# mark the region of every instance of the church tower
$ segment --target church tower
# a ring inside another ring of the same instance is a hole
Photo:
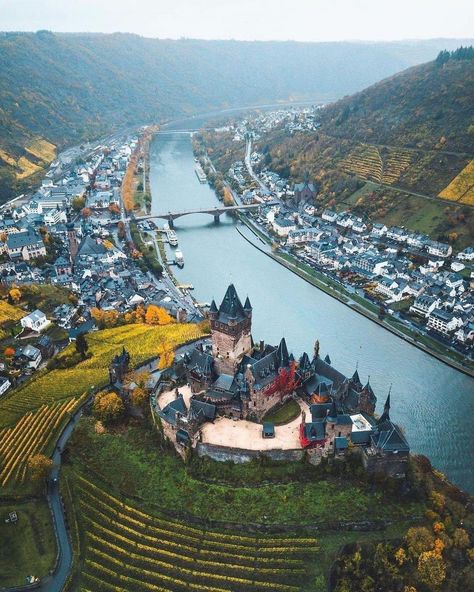
[[[251,331],[252,308],[248,296],[243,306],[238,296],[235,288],[232,283],[228,288],[219,309],[213,300],[209,312],[211,330],[213,355],[216,360],[216,370],[220,373],[233,374],[243,355],[250,352],[252,346]]]

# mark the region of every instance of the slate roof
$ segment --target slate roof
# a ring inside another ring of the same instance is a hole
[[[172,425],[176,426],[177,422],[178,415],[187,416],[187,410],[185,402],[182,394],[179,394],[177,398],[169,403],[162,409],[157,411],[158,415],[166,421]]]
[[[379,424],[378,425],[376,431],[371,437],[372,445],[384,452],[396,453],[401,452],[408,453],[410,449],[408,444],[404,436],[397,425],[388,420]]]
[[[245,310],[240,300],[234,285],[230,284],[218,310],[218,319],[220,322],[227,323],[230,321],[238,322],[246,318]]]
[[[217,413],[217,409],[215,405],[211,403],[205,402],[191,397],[190,404],[189,419],[192,419],[200,421],[211,420],[211,421],[215,419]]]

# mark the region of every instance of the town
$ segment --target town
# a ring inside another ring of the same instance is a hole
[[[113,326],[128,314],[157,307],[181,322],[202,320],[204,313],[197,307],[188,290],[179,289],[174,280],[160,265],[153,222],[132,222],[125,215],[124,199],[127,169],[134,175],[132,191],[144,193],[142,184],[147,182],[139,142],[145,130],[141,129],[138,133],[111,136],[97,146],[87,145],[67,150],[52,163],[38,190],[31,194],[21,196],[0,207],[0,285],[13,306],[35,286],[37,290],[57,289],[65,295],[53,308],[54,298],[49,299],[48,310],[32,308],[26,298],[25,305],[31,309],[18,316],[17,309],[9,308],[2,320],[1,340],[3,347],[0,370],[0,394],[4,394],[12,385],[18,385],[29,375],[46,365],[49,359],[79,336],[105,326]],[[163,239],[176,246],[176,234],[169,230],[163,232]]]
[[[424,234],[411,232],[405,228],[386,225],[352,213],[346,209],[318,208],[316,187],[307,175],[297,184],[266,168],[264,154],[253,149],[253,144],[277,125],[286,132],[317,129],[318,106],[287,112],[279,110],[232,123],[215,131],[217,140],[223,131],[233,134],[233,141],[246,143],[244,159],[233,163],[225,176],[235,203],[262,204],[260,211],[247,214],[252,226],[277,251],[292,258],[306,269],[310,268],[322,282],[341,290],[370,310],[375,311],[379,317],[398,319],[422,344],[427,336],[433,343],[471,360],[473,356],[474,332],[474,274],[473,270],[474,246],[469,246],[455,253],[450,244],[431,239]],[[213,167],[200,142],[197,146],[201,165],[212,176]]]

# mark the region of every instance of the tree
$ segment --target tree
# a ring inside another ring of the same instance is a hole
[[[77,337],[76,339],[75,346],[76,350],[81,356],[84,359],[88,350],[88,344],[84,334],[80,333]]]
[[[14,303],[18,303],[21,299],[21,295],[22,297],[21,291],[16,287],[12,287],[9,292],[9,296],[11,300]]]
[[[431,550],[434,545],[434,535],[425,527],[410,527],[405,536],[405,541],[407,545],[409,553],[416,558],[423,552]]]
[[[172,322],[172,318],[167,312],[164,308],[153,305],[149,305],[146,311],[145,318],[145,323],[153,325],[164,325],[168,324]]]
[[[48,457],[43,454],[39,454],[31,456],[28,460],[27,465],[28,469],[31,480],[38,483],[46,479],[50,472],[53,466],[53,461]]]
[[[93,413],[96,418],[104,423],[109,423],[117,421],[121,419],[125,412],[125,407],[121,398],[114,392],[104,392],[96,395],[93,406]]]
[[[9,346],[5,348],[4,353],[4,354],[6,358],[11,358],[15,355],[15,351],[16,351],[13,347]]]
[[[464,549],[468,547],[470,543],[469,534],[464,529],[460,528],[456,528],[453,535],[453,542],[454,546],[460,549]]]
[[[108,206],[108,209],[111,214],[118,215],[120,214],[120,208],[118,204],[117,203],[113,203]]]
[[[72,207],[72,208],[75,212],[79,212],[84,208],[86,203],[86,198],[77,196],[73,198],[71,203]]]
[[[123,221],[121,220],[120,220],[117,225],[117,229],[118,237],[120,240],[124,240],[126,236],[125,225]]]
[[[142,387],[138,386],[133,390],[131,397],[132,406],[133,405],[137,407],[145,407],[146,404],[148,400],[148,395],[146,391]]]
[[[90,217],[92,215],[92,211],[90,208],[86,207],[82,209],[82,217],[86,219]]]
[[[446,567],[440,555],[434,551],[426,551],[421,553],[418,559],[417,574],[420,581],[428,586],[440,586],[446,578]]]
[[[172,347],[170,343],[166,343],[161,347],[159,365],[159,369],[163,369],[169,367],[173,363],[174,359],[174,352]]]

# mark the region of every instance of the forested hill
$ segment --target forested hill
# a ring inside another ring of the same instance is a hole
[[[113,127],[148,122],[225,107],[251,105],[290,99],[331,100],[355,91],[411,65],[434,58],[441,49],[457,47],[460,41],[444,40],[398,43],[322,43],[209,41],[148,39],[128,34],[57,34],[42,31],[35,33],[0,33],[0,198],[4,199],[54,157],[55,148],[109,131]]]
[[[454,52],[451,58],[442,52],[437,60],[412,68],[374,85],[363,91],[339,101],[323,110],[322,126],[325,132],[338,137],[377,144],[395,145],[401,147],[432,149],[474,153],[474,55],[466,47],[465,54]],[[462,59],[455,55],[466,55]]]

